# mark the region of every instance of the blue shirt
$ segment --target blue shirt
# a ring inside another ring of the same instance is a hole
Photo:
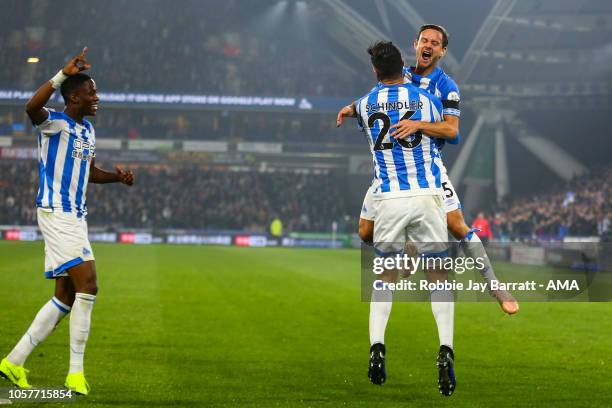
[[[429,75],[422,76],[414,72],[415,67],[405,67],[403,71],[404,77],[407,81],[437,97],[441,100],[443,108],[444,115],[460,116],[460,92],[458,87],[454,80],[439,67],[436,67]],[[458,144],[460,140],[460,134],[453,140],[437,138],[438,147],[441,149],[446,142],[453,144]]]
[[[86,196],[91,161],[95,154],[95,134],[93,126],[86,120],[81,124],[74,121],[64,113],[49,110],[49,117],[43,122],[37,126],[39,133],[38,137],[39,171],[40,183],[36,202],[38,207],[51,210],[57,210],[74,213],[79,217],[86,215],[87,211]]]
[[[421,195],[436,195],[440,193],[440,169],[442,165],[435,139],[419,132],[404,140],[397,140],[389,135],[389,128],[401,120],[406,119],[434,122],[442,120],[442,105],[439,99],[409,83],[399,85],[390,85],[378,84],[366,95],[356,102],[356,106],[358,121],[368,140],[373,157],[374,169],[373,194],[375,199],[382,194],[386,197]]]

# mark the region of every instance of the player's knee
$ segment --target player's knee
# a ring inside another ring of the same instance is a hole
[[[69,278],[59,278],[56,283],[56,286],[54,295],[57,299],[63,303],[68,306],[72,306],[74,302],[75,298],[75,290]]]
[[[95,280],[91,280],[84,282],[77,290],[77,292],[82,293],[84,293],[92,295],[97,295],[97,294],[99,290],[97,283]]]
[[[84,293],[92,295],[96,295],[99,289],[97,285],[97,276],[94,261],[80,264],[78,270],[73,270],[71,275],[74,287],[76,293]]]
[[[62,297],[58,297],[59,300],[66,305],[72,307],[73,303],[74,305],[75,298],[75,294],[73,293],[69,294],[67,294]]]
[[[54,297],[64,304],[70,307],[74,304],[75,299],[75,295],[73,293],[72,295],[66,294],[61,294],[54,293]]]
[[[358,234],[360,238],[364,243],[368,244],[372,244],[373,242],[373,222],[368,220],[360,219],[359,224],[359,229]]]
[[[99,290],[97,283],[93,282],[95,283],[93,283],[87,287],[87,292],[84,292],[93,295],[97,295]]]

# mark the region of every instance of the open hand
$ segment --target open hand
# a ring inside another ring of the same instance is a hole
[[[86,70],[91,68],[91,64],[88,63],[86,56],[87,50],[88,52],[88,47],[84,47],[81,53],[73,58],[69,60],[63,68],[62,71],[65,75],[70,76],[82,71]]]
[[[134,182],[134,176],[132,171],[128,170],[127,171],[118,166],[115,167],[115,168],[120,182],[129,186],[132,186]]]
[[[412,135],[420,130],[420,121],[416,121],[407,119],[399,121],[397,124],[390,126],[390,134],[393,138],[398,139],[404,139]]]

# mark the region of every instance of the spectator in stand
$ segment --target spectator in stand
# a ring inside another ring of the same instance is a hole
[[[336,186],[342,186],[341,174],[305,174],[246,171],[234,171],[226,167],[211,168],[206,166],[177,164],[156,164],[137,167],[143,179],[124,200],[116,201],[116,186],[101,188],[91,187],[92,200],[96,201],[96,206],[88,215],[89,224],[93,227],[118,228],[171,228],[213,230],[227,229],[266,232],[274,216],[283,221],[288,231],[315,232],[329,232],[333,221],[352,213],[347,208],[346,198],[349,194]],[[0,225],[35,225],[35,201],[38,182],[37,166],[35,160],[1,160],[0,165]],[[145,203],[140,197],[148,197]]]
[[[483,212],[479,212],[477,217],[474,221],[471,227],[477,229],[476,234],[484,244],[488,243],[492,238],[492,233],[490,225]]]
[[[492,209],[496,214],[494,235],[498,240],[497,231],[501,232],[500,236],[507,234],[510,240],[536,239],[541,240],[562,240],[567,237],[576,236],[586,237],[593,236],[605,237],[610,234],[610,215],[612,211],[612,166],[601,168],[594,168],[587,174],[577,177],[565,186],[557,186],[539,195],[507,201],[500,208]],[[592,176],[597,173],[597,177]]]
[[[341,174],[328,173],[324,174],[266,173],[232,171],[225,167],[212,168],[207,166],[168,163],[143,165],[137,170],[142,173],[141,182],[125,200],[114,202],[114,186],[102,189],[91,186],[96,206],[89,215],[90,225],[100,227],[218,229],[239,229],[266,232],[274,214],[282,220],[286,231],[329,232],[333,222],[353,213],[346,201],[349,194],[334,186],[346,186]],[[503,207],[489,211],[496,214],[492,227],[495,240],[561,240],[568,236],[597,236],[610,240],[612,213],[612,166],[592,169],[597,177],[587,174],[576,179],[569,185],[554,188],[539,195],[505,201]],[[0,225],[35,225],[35,200],[38,181],[37,165],[34,160],[1,159],[0,164]],[[347,225],[343,232],[354,232],[352,222],[340,224]],[[151,197],[146,203],[136,200],[140,196]]]
[[[348,143],[361,146],[359,138],[355,138],[350,129],[336,129],[332,119],[328,114],[310,114],[267,112],[246,112],[203,110],[184,111],[172,109],[160,110],[154,112],[133,108],[117,108],[105,107],[105,114],[95,119],[96,134],[104,136],[104,139],[129,139],[196,140],[218,140],[238,142],[243,141],[291,142],[319,144],[324,141],[329,144],[331,131],[334,143],[344,144]],[[35,132],[28,118],[22,114],[23,109],[10,106],[0,106],[0,135],[16,135],[12,126],[17,124],[28,137],[34,137]]]
[[[276,238],[280,238],[282,235],[283,229],[283,225],[281,220],[280,220],[276,215],[270,225],[270,235]]]
[[[95,77],[100,78],[106,92],[197,93],[220,95],[294,96],[341,96],[354,95],[371,86],[369,78],[363,75],[350,75],[330,57],[340,54],[342,47],[331,41],[321,42],[322,46],[313,47],[311,38],[296,29],[296,17],[291,13],[274,24],[274,36],[254,35],[252,28],[262,25],[262,15],[275,6],[273,2],[260,2],[201,0],[183,0],[178,8],[173,1],[153,0],[147,2],[146,12],[135,2],[123,0],[107,0],[103,2],[86,2],[74,0],[64,0],[60,8],[51,0],[23,0],[2,3],[4,16],[0,41],[0,88],[17,89],[33,89],[34,84],[44,81],[50,74],[47,67],[59,65],[66,57],[65,49],[81,49],[86,43],[95,54]],[[75,21],[97,21],[76,37],[69,28]],[[41,64],[24,66],[15,62],[24,61],[27,54],[41,57]],[[132,63],[119,69],[120,62],[128,60]],[[309,7],[319,9],[317,2],[310,2]],[[180,73],[168,81],[168,73]],[[270,61],[274,61],[274,69],[270,69]],[[34,19],[31,10],[36,10]]]

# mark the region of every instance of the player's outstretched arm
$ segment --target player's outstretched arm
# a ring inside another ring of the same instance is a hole
[[[446,115],[443,121],[439,122],[430,122],[416,121],[407,119],[399,121],[398,123],[390,127],[390,135],[396,139],[403,139],[419,131],[420,131],[428,136],[445,139],[454,140],[459,133],[459,117],[452,115]]]
[[[350,104],[345,106],[338,112],[337,119],[337,127],[341,126],[345,117],[355,117],[357,116],[355,104],[354,102]]]
[[[133,172],[129,170],[125,170],[119,166],[115,166],[115,172],[111,172],[103,170],[95,166],[95,159],[92,159],[89,178],[89,182],[98,184],[115,183],[119,182],[125,184],[129,186],[133,185],[134,181],[134,177]]]
[[[87,47],[84,47],[81,53],[68,61],[64,67],[50,80],[44,83],[34,94],[26,104],[26,111],[31,120],[34,125],[38,125],[45,121],[48,117],[48,111],[44,108],[52,95],[61,85],[64,80],[68,77],[84,70],[92,68],[86,58]]]

